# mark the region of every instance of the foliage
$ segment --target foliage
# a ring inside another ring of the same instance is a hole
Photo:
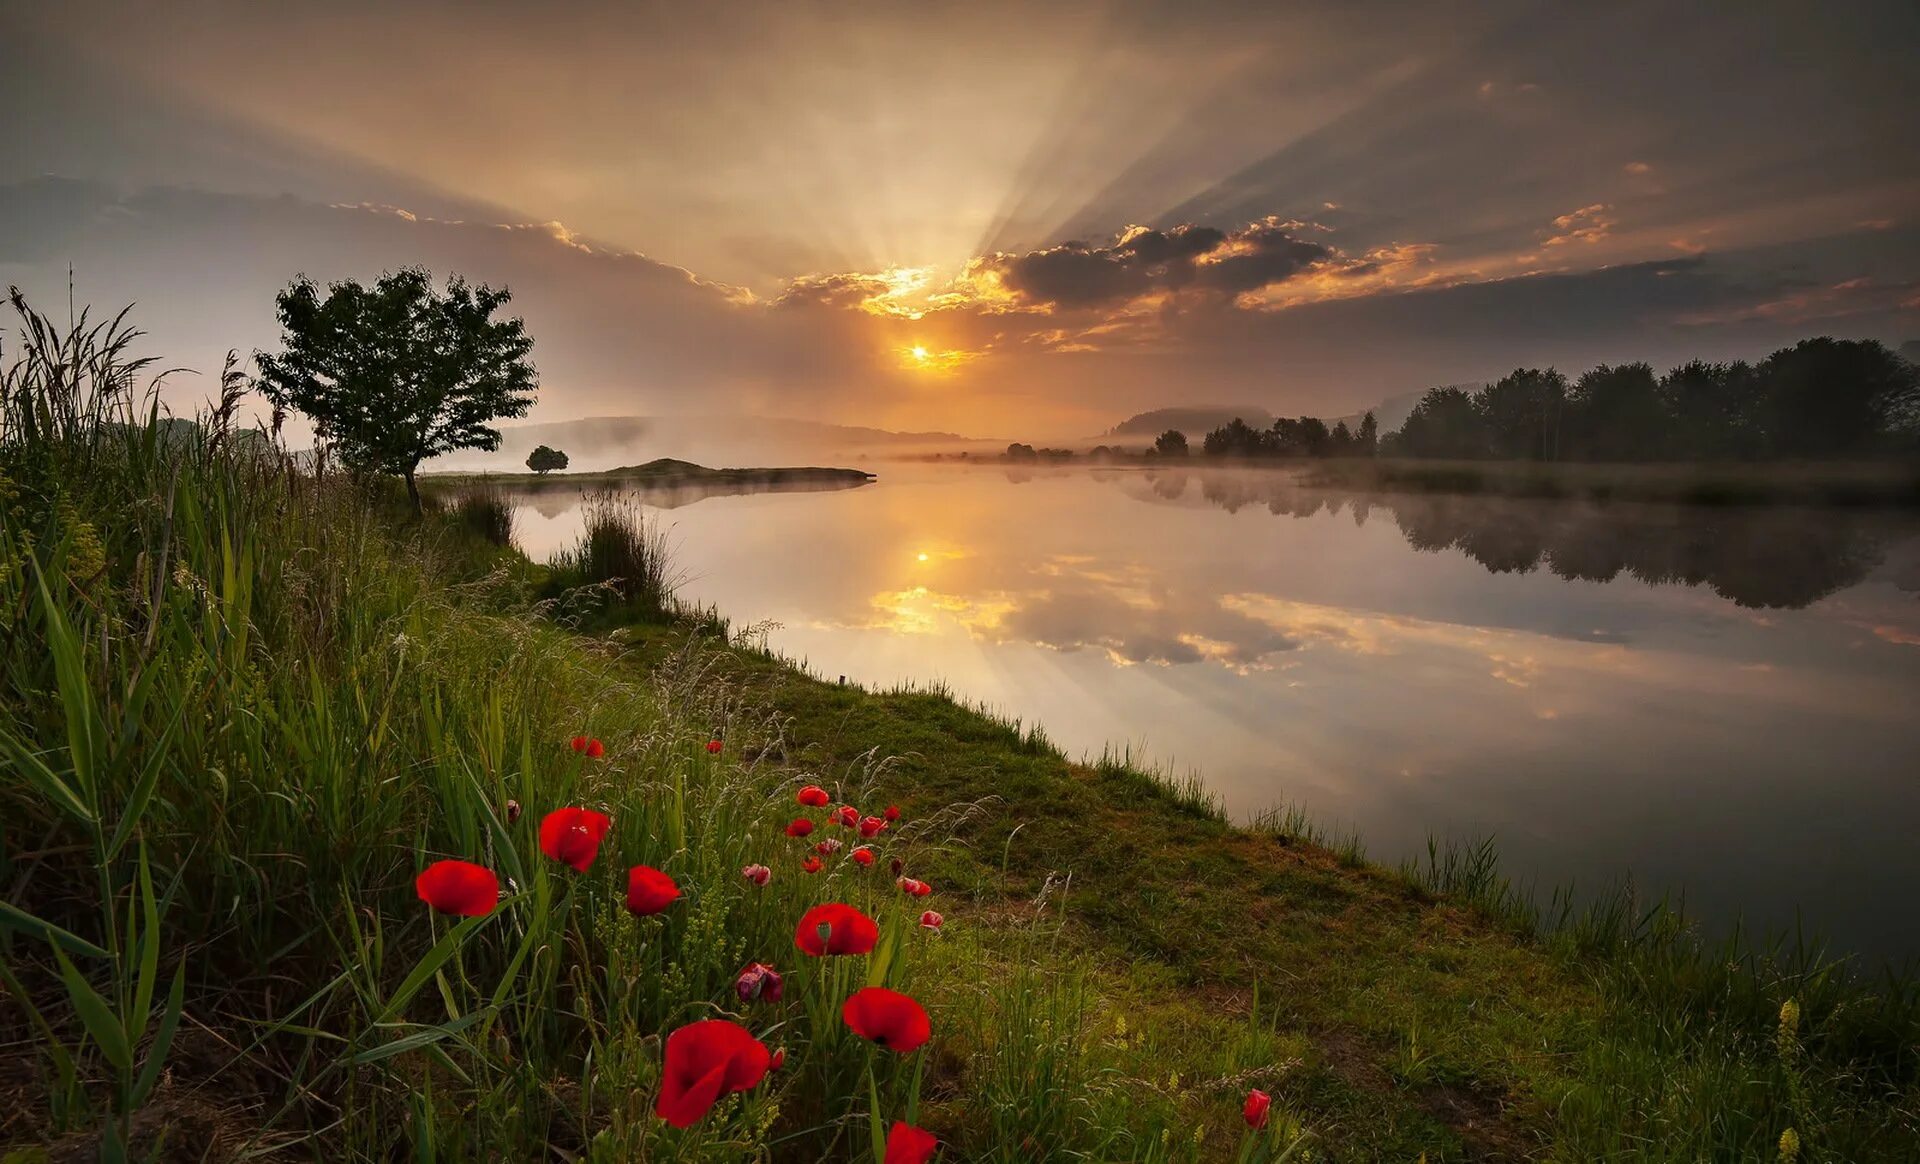
[[[1163,457],[1186,457],[1189,453],[1188,441],[1184,433],[1176,429],[1167,429],[1156,438],[1153,446],[1155,453]]]
[[[535,448],[525,461],[529,470],[542,475],[552,471],[564,471],[570,463],[568,455],[563,451],[554,449],[543,444]]]
[[[297,279],[276,297],[284,350],[276,354],[257,354],[260,389],[280,414],[291,408],[313,419],[318,439],[338,449],[346,464],[361,471],[402,475],[417,511],[421,503],[414,475],[423,459],[461,449],[495,450],[501,438],[492,421],[525,415],[532,404],[536,378],[528,357],[533,343],[519,318],[495,320],[492,315],[510,299],[510,292],[452,278],[437,292],[427,271],[407,268],[381,277],[370,289],[351,279],[330,285],[324,295],[310,279]]]

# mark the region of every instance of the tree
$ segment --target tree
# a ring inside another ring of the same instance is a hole
[[[346,464],[359,471],[402,474],[416,512],[421,508],[416,473],[422,459],[459,449],[497,450],[501,435],[489,422],[527,414],[538,386],[528,357],[533,343],[520,319],[493,320],[493,313],[510,299],[509,291],[449,278],[444,291],[436,291],[426,270],[405,269],[384,276],[369,289],[352,280],[331,284],[324,295],[309,278],[296,279],[276,299],[284,350],[277,354],[257,353],[261,390],[277,409],[294,409],[313,419],[319,439],[335,444]]]
[[[1459,387],[1437,387],[1429,390],[1416,405],[1391,443],[1391,452],[1396,455],[1463,459],[1482,458],[1489,455],[1489,435],[1485,417],[1477,406],[1475,397]]]
[[[1477,393],[1474,400],[1486,423],[1491,450],[1496,457],[1541,460],[1558,460],[1568,381],[1552,368],[1544,369],[1518,369]]]
[[[1563,446],[1576,459],[1611,461],[1657,460],[1665,453],[1671,433],[1667,411],[1652,367],[1644,362],[1614,366],[1601,365],[1583,374],[1573,386],[1567,402],[1567,432]]]
[[[1720,459],[1760,456],[1764,451],[1764,433],[1760,411],[1759,382],[1752,366],[1741,360],[1730,364],[1710,364],[1696,360],[1670,370],[1661,380],[1659,389],[1672,432],[1668,447],[1683,457],[1698,459]]]
[[[1188,441],[1184,433],[1176,429],[1168,429],[1155,439],[1154,446],[1155,453],[1163,457],[1176,457],[1183,458],[1189,455]]]
[[[1355,454],[1361,456],[1375,456],[1378,449],[1378,422],[1373,412],[1369,410],[1363,415],[1355,439]]]
[[[1905,413],[1916,392],[1915,369],[1877,341],[1844,341],[1821,336],[1775,352],[1758,368],[1770,455],[1784,457],[1820,457],[1849,455],[1870,450],[1889,426],[1889,420]]]
[[[1247,425],[1243,418],[1235,417],[1230,423],[1210,432],[1203,441],[1203,452],[1209,456],[1251,456],[1258,455],[1271,445],[1268,435]]]
[[[570,457],[564,452],[542,444],[531,453],[525,462],[528,468],[537,474],[544,475],[550,471],[564,471],[568,466]]]
[[[1038,454],[1032,445],[1016,442],[1008,444],[1005,455],[1007,459],[1015,461],[1032,461],[1038,459]]]

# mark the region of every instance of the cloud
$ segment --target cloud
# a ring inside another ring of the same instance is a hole
[[[971,273],[988,275],[1023,305],[1067,309],[1100,307],[1160,294],[1192,290],[1232,296],[1282,283],[1338,255],[1331,246],[1299,237],[1306,224],[1269,218],[1230,232],[1213,227],[1183,224],[1164,230],[1132,225],[1104,246],[1075,241],[1021,254],[998,253],[978,260]]]
[[[1546,239],[1542,245],[1546,247],[1561,246],[1576,242],[1592,245],[1608,237],[1616,223],[1610,215],[1612,207],[1606,204],[1592,204],[1557,217],[1553,221],[1553,225],[1560,233]]]

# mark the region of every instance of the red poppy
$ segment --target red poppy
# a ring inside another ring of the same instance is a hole
[[[1251,1089],[1243,1106],[1243,1117],[1249,1128],[1256,1130],[1264,1128],[1268,1123],[1271,1098],[1267,1093],[1258,1089]]]
[[[850,851],[849,857],[858,864],[864,867],[869,867],[875,862],[875,856],[870,847],[862,846]]]
[[[571,866],[578,872],[586,872],[595,859],[599,848],[611,823],[610,817],[597,811],[575,807],[557,809],[546,815],[541,822],[539,833],[540,849],[549,857]]]
[[[936,911],[928,910],[921,915],[919,923],[922,927],[931,930],[939,930],[943,924],[944,920],[943,915]]]
[[[783,993],[783,977],[774,967],[754,961],[742,969],[736,977],[735,984],[736,992],[742,1002],[750,1002],[763,998],[769,1001],[778,1001]]]
[[[842,842],[833,838],[827,838],[816,844],[814,849],[823,856],[830,855],[842,848]]]
[[[809,855],[802,863],[802,867],[803,871],[810,874],[819,872],[823,867],[823,863],[819,856]]]
[[[888,805],[883,813],[884,819],[889,823],[897,821],[901,815],[901,810],[895,805]]]
[[[590,758],[601,758],[605,752],[604,744],[598,738],[590,738],[585,745],[584,754]]]
[[[672,1032],[666,1040],[664,1069],[656,1114],[675,1127],[686,1128],[702,1119],[725,1094],[749,1090],[760,1083],[771,1066],[770,1051],[745,1028],[728,1020],[715,1019],[695,1022]]]
[[[583,736],[576,736],[571,739],[570,743],[571,749],[577,753],[584,752],[587,747],[589,741],[589,737]]]
[[[488,915],[497,904],[499,893],[498,879],[493,872],[479,865],[459,860],[441,860],[430,865],[416,877],[416,892],[420,899],[436,911],[460,916],[475,917]]]
[[[824,807],[829,804],[830,798],[826,790],[818,785],[808,785],[801,788],[798,792],[796,798],[799,804],[810,807]]]
[[[870,839],[888,827],[887,823],[883,818],[876,816],[869,816],[859,822],[859,830],[863,838]]]
[[[883,1164],[924,1164],[938,1152],[938,1141],[931,1133],[912,1125],[896,1121],[891,1127],[886,1142]]]
[[[814,823],[810,818],[801,817],[793,820],[787,825],[785,831],[788,836],[798,838],[808,836],[814,830]]]
[[[923,897],[929,895],[932,891],[931,884],[911,878],[901,877],[897,883],[898,887],[906,894],[916,897]]]
[[[768,866],[761,864],[750,864],[742,868],[742,875],[749,881],[757,886],[764,886],[769,883],[771,876],[771,870]]]
[[[830,818],[838,824],[849,827],[856,825],[860,819],[860,815],[855,807],[848,805],[843,805],[836,809]]]
[[[710,754],[716,754],[720,752],[723,746],[721,740],[717,739],[710,739],[706,744],[706,751]]]
[[[878,939],[878,927],[874,920],[853,907],[843,903],[827,903],[812,908],[805,913],[796,928],[795,943],[797,948],[811,956],[867,954],[873,949]]]
[[[786,1054],[784,1046],[773,1051],[770,1063],[770,1070],[778,1070],[784,1065],[786,1058]]]
[[[650,866],[636,865],[629,870],[626,908],[636,916],[649,916],[662,912],[680,896],[680,891],[671,877],[663,872]]]
[[[915,1050],[930,1039],[930,1021],[924,1008],[909,996],[883,987],[866,987],[854,993],[843,1006],[843,1019],[854,1032],[881,1047],[902,1054]]]

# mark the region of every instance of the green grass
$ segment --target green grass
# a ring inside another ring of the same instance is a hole
[[[1072,763],[1038,731],[925,690],[872,691],[813,678],[672,596],[670,564],[637,514],[609,511],[598,535],[551,567],[529,562],[454,513],[411,519],[391,489],[305,474],[260,444],[226,440],[216,415],[193,441],[166,440],[116,327],[34,339],[29,363],[3,373],[0,421],[0,886],[0,1146],[0,1158],[740,1160],[871,1159],[873,1109],[939,1134],[948,1160],[1241,1160],[1240,1100],[1256,1085],[1276,1096],[1263,1159],[1769,1159],[1789,1126],[1808,1160],[1909,1159],[1919,1105],[1915,998],[1908,983],[1861,984],[1811,950],[1704,946],[1675,915],[1618,897],[1539,913],[1505,888],[1490,849],[1443,850],[1404,872],[1368,865],[1357,837],[1327,838],[1296,810],[1236,829],[1198,785],[1139,768],[1125,753]],[[652,1116],[667,1031],[709,1016],[732,1016],[788,1055],[783,1069],[683,1134]],[[817,876],[798,870],[808,844],[782,834],[808,781],[863,809],[904,808],[866,872],[837,854]],[[875,1055],[836,1020],[840,999],[870,981],[910,992],[932,1012],[935,1039],[912,1056]],[[502,874],[508,898],[489,918],[453,925],[414,899],[412,876],[440,856],[478,860]],[[875,956],[818,962],[793,950],[797,916],[825,899],[859,904],[886,927]],[[532,839],[543,812],[570,803],[607,810],[614,829],[587,875],[547,860]],[[659,918],[632,919],[620,907],[621,875],[632,862],[665,868],[685,895]],[[788,975],[783,999],[741,1004],[731,979],[753,959]],[[891,860],[938,888],[922,902],[894,889]],[[566,742],[581,733],[604,740],[605,758],[584,760]],[[740,877],[749,862],[775,868],[764,890]],[[914,923],[928,905],[947,917],[938,935]]]

